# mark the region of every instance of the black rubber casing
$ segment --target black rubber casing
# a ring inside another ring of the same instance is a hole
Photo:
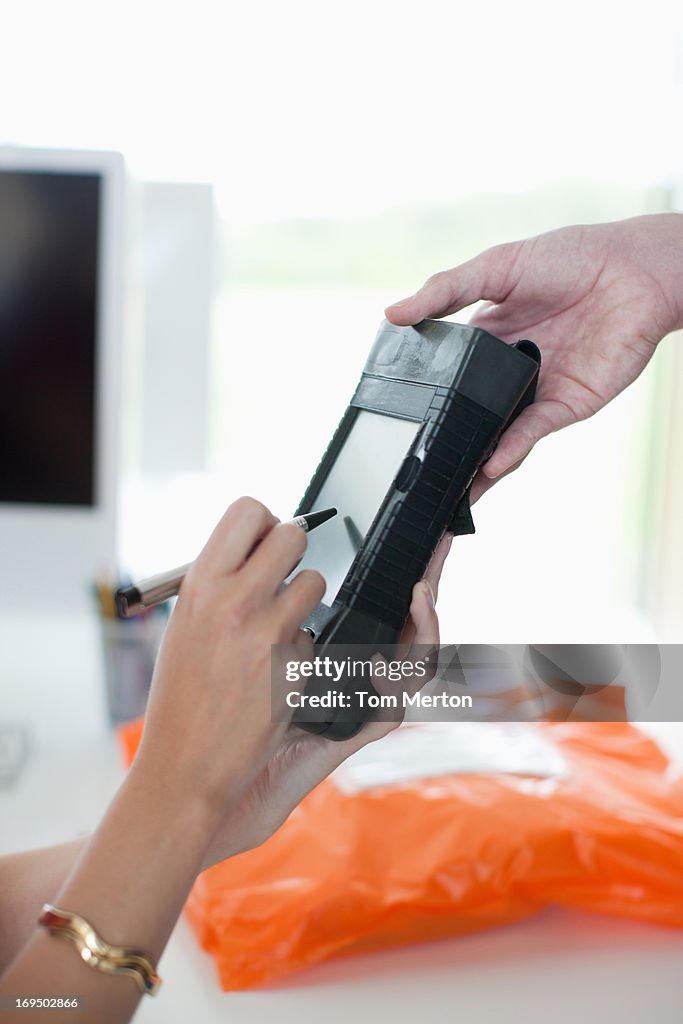
[[[414,585],[423,575],[444,531],[460,534],[475,532],[469,506],[469,488],[480,466],[489,458],[505,428],[534,398],[541,353],[532,341],[521,341],[512,346],[479,328],[447,322],[426,320],[413,327],[397,327],[385,321],[380,328],[353,397],[295,513],[310,511],[359,413],[363,409],[422,424],[357,553],[331,608],[321,604],[306,625],[316,638],[316,654],[324,655],[328,645],[368,645],[390,657],[406,621]],[[306,721],[306,711],[299,712],[294,722],[303,728],[341,741],[357,732],[367,714],[359,710],[358,715],[336,716],[333,710],[324,721]]]

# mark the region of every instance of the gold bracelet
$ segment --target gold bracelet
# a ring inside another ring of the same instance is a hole
[[[52,934],[66,938],[75,945],[82,960],[94,969],[113,974],[124,973],[134,977],[141,992],[155,996],[162,982],[152,961],[144,954],[138,950],[112,945],[103,940],[86,920],[79,916],[59,909],[49,904],[45,904],[37,923],[47,928]]]

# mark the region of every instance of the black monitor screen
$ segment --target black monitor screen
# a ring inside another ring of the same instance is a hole
[[[100,174],[0,170],[0,502],[91,506],[94,502],[95,372],[100,187]]]

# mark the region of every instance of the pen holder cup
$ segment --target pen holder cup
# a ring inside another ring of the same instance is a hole
[[[110,724],[116,725],[129,721],[143,714],[146,707],[156,657],[167,620],[165,615],[150,613],[128,620],[101,618],[101,624],[105,681],[108,713]]]

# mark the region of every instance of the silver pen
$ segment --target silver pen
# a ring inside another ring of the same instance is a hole
[[[122,618],[132,617],[158,605],[169,599],[178,595],[183,581],[193,563],[188,563],[174,569],[121,588],[116,592],[116,605]],[[295,516],[290,522],[309,532],[338,514],[336,507]]]

